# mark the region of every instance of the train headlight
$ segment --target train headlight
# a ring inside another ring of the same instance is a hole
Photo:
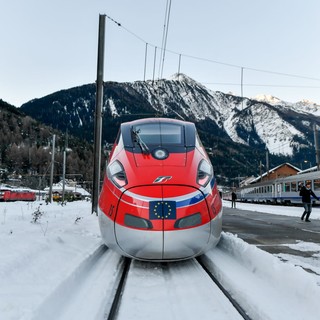
[[[164,160],[168,158],[169,154],[169,153],[166,149],[162,148],[158,148],[154,150],[153,150],[152,154],[155,159],[160,160]]]
[[[184,228],[188,228],[196,226],[201,224],[201,215],[200,213],[196,213],[189,216],[179,219],[175,222],[174,227],[177,228],[181,229]]]
[[[110,180],[118,187],[120,188],[125,186],[128,183],[125,171],[122,165],[119,161],[116,160],[116,161],[110,164],[107,169],[107,175]]]
[[[125,218],[124,222],[127,226],[135,228],[144,229],[152,229],[153,227],[151,221],[150,221],[146,219],[129,214],[125,214]]]
[[[201,161],[198,167],[197,176],[197,183],[202,186],[204,187],[209,183],[212,178],[213,174],[212,166],[205,160],[201,160]]]

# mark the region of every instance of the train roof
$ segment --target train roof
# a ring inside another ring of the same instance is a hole
[[[310,172],[302,174],[291,175],[291,176],[274,179],[268,180],[263,181],[258,183],[254,183],[243,187],[243,189],[248,188],[252,188],[256,187],[269,185],[275,183],[283,183],[295,181],[296,182],[303,182],[309,180],[320,179],[320,171],[316,171],[314,172]]]
[[[271,169],[267,172],[264,173],[255,178],[250,181],[250,184],[253,184],[258,182],[261,181],[262,177],[266,177],[268,174],[268,172],[270,173],[271,172],[276,171],[280,168],[286,166],[288,166],[295,170],[296,170],[297,174],[300,174],[301,172],[301,170],[295,166],[287,162],[282,164],[281,164]]]

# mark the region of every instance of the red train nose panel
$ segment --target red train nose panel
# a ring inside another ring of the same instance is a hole
[[[159,186],[135,187],[124,193],[119,203],[116,216],[115,231],[116,238],[119,245],[123,250],[129,254],[139,258],[139,254],[144,255],[148,252],[158,252],[160,257],[152,257],[156,259],[170,258],[172,256],[183,258],[194,254],[194,248],[191,250],[186,237],[188,229],[193,230],[193,227],[198,227],[205,224],[209,228],[207,233],[203,233],[201,237],[194,241],[193,245],[200,250],[209,239],[210,231],[209,223],[210,219],[206,202],[201,192],[195,188],[187,186],[179,186],[157,185]],[[136,228],[141,232],[136,232],[136,237],[128,241],[127,236],[123,232],[123,227],[131,228],[134,234]],[[175,236],[175,242],[172,246],[172,238],[170,234],[173,230],[180,233],[181,236]],[[178,252],[174,249],[167,253],[165,248],[176,248]],[[152,233],[153,239],[151,244],[148,233]],[[140,248],[140,253],[136,252],[136,248]],[[180,249],[185,246],[187,250]],[[166,245],[169,241],[170,245]]]

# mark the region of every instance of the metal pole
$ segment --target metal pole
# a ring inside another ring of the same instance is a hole
[[[51,204],[52,200],[52,192],[53,182],[54,166],[54,162],[55,146],[55,134],[53,135],[52,144],[52,149],[51,166],[50,182],[49,195],[49,201]]]
[[[144,70],[144,82],[146,78],[146,72],[147,58],[148,44],[149,43],[146,43],[145,50],[145,55]]]
[[[318,133],[317,126],[318,125],[314,124],[314,137],[315,147],[316,159],[317,171],[319,171],[320,164],[319,161],[319,150],[318,137]]]
[[[98,48],[97,77],[96,86],[96,104],[95,117],[94,140],[94,159],[93,182],[92,209],[92,213],[98,214],[98,201],[100,190],[100,181],[101,159],[102,117],[103,93],[103,81],[104,59],[104,51],[105,29],[105,21],[106,15],[99,15],[99,25]]]
[[[269,153],[267,147],[266,150],[266,163],[267,175],[267,179],[269,179]]]
[[[62,180],[63,178],[62,194],[62,202],[64,202],[65,198],[65,180],[66,164],[66,150],[64,150],[63,155],[63,175]]]
[[[241,93],[242,103],[241,101],[242,105],[242,111],[243,109],[243,69],[245,68],[241,67]]]
[[[157,47],[155,47],[154,58],[153,74],[153,78],[152,85],[154,83],[155,73],[156,61],[156,57]]]

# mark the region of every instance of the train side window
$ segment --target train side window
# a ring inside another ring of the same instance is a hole
[[[304,185],[307,185],[309,183],[310,184],[312,189],[314,188],[312,184],[312,181],[310,180],[306,180],[306,184]]]
[[[284,190],[282,191],[286,192],[290,192],[290,183],[286,182],[285,184],[284,182]]]
[[[320,190],[320,179],[315,179],[314,182],[314,190]]]
[[[297,184],[294,180],[294,182],[291,182],[291,191],[298,191],[297,188]]]
[[[305,185],[304,181],[298,181],[298,190],[296,191],[300,191],[300,189],[303,188],[301,187]]]

